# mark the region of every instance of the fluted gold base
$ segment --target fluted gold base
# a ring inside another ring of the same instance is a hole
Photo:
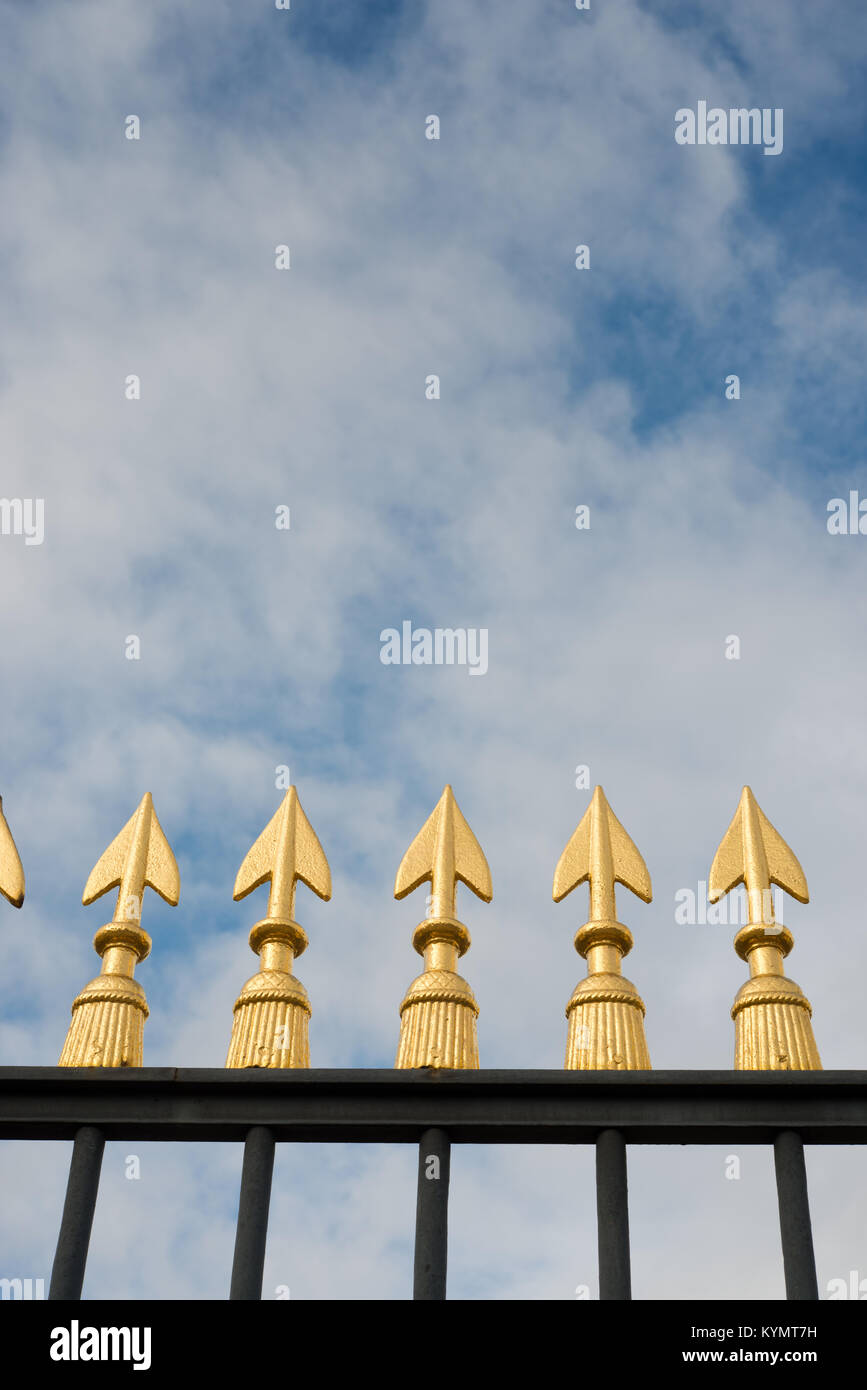
[[[311,1009],[305,988],[294,976],[278,971],[263,971],[251,978],[245,985],[234,1008],[233,1028],[226,1064],[226,1068],[306,1068],[310,1066],[309,1047],[309,1023]]]
[[[59,1066],[80,1067],[136,1067],[142,1065],[144,1022],[149,1013],[143,988],[133,976],[134,965],[149,955],[151,940],[137,920],[113,920],[100,928],[94,938],[94,948],[103,959],[102,972],[83,989],[72,1004],[72,1020],[59,1062]]]
[[[235,1004],[232,1034],[226,1064],[226,1068],[307,1068],[310,1064],[308,1030],[311,1008],[305,987],[291,972],[294,958],[306,949],[307,939],[304,929],[291,919],[268,916],[255,924],[250,933],[250,948],[260,956],[260,971],[245,983]]]
[[[565,1069],[584,1070],[652,1070],[644,1029],[645,1006],[634,984],[621,974],[621,958],[632,949],[633,939],[628,927],[612,919],[594,919],[580,928],[575,937],[575,950],[588,961],[589,974],[578,983],[566,1008],[568,1023]]]
[[[644,1005],[632,983],[620,974],[593,973],[579,983],[567,1007],[568,1030],[565,1063],[565,1069],[590,1070],[652,1069],[644,1029]]]
[[[447,970],[427,970],[410,985],[400,1010],[401,1026],[395,1068],[424,1068],[479,1069],[479,1059],[476,1021],[479,1011],[470,986],[457,973]]]
[[[72,1020],[59,1061],[61,1067],[136,1067],[142,1065],[144,1022],[149,1013],[143,989],[137,981],[125,975],[102,974],[88,984],[72,1005]]]
[[[743,985],[737,996],[731,1012],[735,1023],[735,1070],[823,1070],[811,1023],[812,1008],[799,987],[786,976],[770,975],[755,975]]]
[[[788,928],[780,924],[749,923],[738,932],[734,941],[735,950],[750,966],[750,977],[739,990],[731,1010],[735,1025],[735,1070],[821,1070],[822,1066],[811,1023],[812,1010],[809,1002],[798,985],[783,973],[783,961],[793,947],[793,937]]]

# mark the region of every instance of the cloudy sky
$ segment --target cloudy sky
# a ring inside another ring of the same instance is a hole
[[[268,892],[233,904],[235,871],[279,801],[274,770],[286,764],[332,866],[332,902],[299,889],[296,913],[311,941],[296,970],[312,998],[311,1061],[317,1067],[392,1067],[401,998],[420,965],[410,943],[425,895],[393,901],[394,871],[448,781],[492,867],[493,902],[458,893],[474,944],[460,967],[477,995],[482,1067],[560,1068],[567,1000],[585,969],[571,941],[587,914],[586,888],[553,905],[553,866],[590,800],[574,771],[585,764],[644,855],[654,886],[650,906],[619,889],[618,914],[636,937],[624,970],[642,992],[653,1068],[727,1069],[733,1061],[732,999],[747,973],[726,926],[678,924],[674,894],[700,888],[745,782],[803,863],[812,901],[784,907],[796,942],[786,970],[806,991],[825,1068],[867,1066],[864,900],[867,537],[828,534],[828,501],[866,488],[864,255],[867,14],[858,2],[790,6],[597,0],[580,12],[568,0],[403,2],[155,0],[5,1],[0,59],[2,496],[45,501],[43,543],[0,534],[3,750],[0,794],[28,876],[23,910],[0,901],[0,1065],[55,1065],[75,994],[99,969],[90,942],[114,903],[80,906],[89,870],[148,790],[175,851],[183,885],[177,909],[148,894],[143,917],[154,951],[137,971],[148,997],[147,1065],[223,1066],[238,989],[256,967],[246,941]],[[597,1296],[593,1156],[589,1148],[463,1148],[453,1154],[449,1286],[451,1297],[570,1299],[581,1284]],[[413,1146],[282,1146],[277,1153],[264,1297],[287,1284],[294,1299],[410,1296],[416,1156]],[[726,1179],[728,1147],[629,1149],[634,1296],[644,1298],[783,1297],[772,1153],[743,1146],[739,1180]],[[85,1290],[86,1297],[226,1298],[242,1155],[238,1145],[140,1145],[141,1179],[124,1178],[125,1145],[107,1146]],[[48,1278],[67,1174],[69,1144],[2,1144],[1,1275]],[[820,1288],[867,1265],[867,1220],[859,1152],[824,1146],[807,1150]],[[487,629],[488,670],[381,663],[381,630],[402,625]],[[677,144],[674,113],[699,105],[783,110],[783,147]],[[275,268],[276,246],[290,247],[290,270]]]

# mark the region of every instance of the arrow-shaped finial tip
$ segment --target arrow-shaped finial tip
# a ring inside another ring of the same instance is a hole
[[[454,897],[456,882],[462,882],[484,901],[491,902],[492,894],[490,871],[480,845],[460,810],[450,784],[446,784],[436,806],[404,855],[396,875],[394,897],[401,900],[425,881],[431,881],[434,915],[454,916]]]
[[[295,883],[301,881],[324,901],[330,900],[332,888],[328,862],[317,836],[303,810],[295,785],[291,783],[277,809],[244,858],[236,877],[233,894],[234,901],[239,901],[266,881],[271,880],[268,911],[270,916],[291,918],[294,909]]]
[[[650,877],[641,855],[612,810],[601,785],[597,784],[585,813],[562,853],[555,872],[553,886],[553,900],[558,903],[577,886],[589,879],[591,886],[591,916],[593,920],[614,919],[614,886],[616,882],[623,884],[645,902],[650,902],[652,897]]]
[[[765,815],[748,785],[743,787],[737,810],[715,854],[708,877],[708,898],[713,903],[742,882],[751,898],[767,892],[772,884],[781,888],[797,900],[806,903],[810,899],[802,867],[791,849]]]
[[[0,797],[0,891],[15,908],[20,908],[23,903],[25,890],[23,870],[18,852],[2,811],[2,797]]]

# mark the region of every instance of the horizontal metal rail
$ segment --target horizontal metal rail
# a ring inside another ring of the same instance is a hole
[[[632,1072],[373,1070],[88,1069],[0,1067],[0,1139],[73,1139],[82,1126],[98,1128],[106,1140],[244,1142],[252,1128],[264,1127],[276,1142],[419,1142],[425,1130],[442,1129],[450,1143],[555,1144],[595,1143],[603,1131],[616,1130],[627,1144],[739,1143],[772,1145],[781,1131],[794,1131],[803,1143],[848,1144],[867,1142],[867,1072]]]
[[[867,1141],[867,1072],[630,1072],[379,1070],[69,1069],[53,1068],[0,1068],[0,1139],[75,1140],[49,1298],[74,1299],[81,1297],[104,1143],[112,1140],[245,1142],[230,1298],[261,1298],[275,1142],[414,1142],[419,1144],[414,1298],[442,1300],[446,1295],[449,1166],[452,1143],[596,1144],[600,1299],[631,1299],[626,1143],[671,1144],[731,1142],[774,1145],[787,1298],[810,1301],[818,1298],[803,1142],[853,1144]]]

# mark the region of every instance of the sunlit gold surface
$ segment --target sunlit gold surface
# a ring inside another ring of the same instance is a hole
[[[0,798],[0,891],[16,908],[20,908],[24,899],[25,888],[23,868],[17,849],[2,810],[2,798]]]
[[[114,919],[96,933],[93,946],[102,959],[101,974],[84,988],[72,1005],[72,1020],[58,1065],[74,1067],[117,1067],[142,1065],[143,1024],[148,1012],[144,990],[133,976],[136,963],[147,956],[152,942],[139,923],[145,886],[149,886],[173,906],[179,901],[180,885],[176,861],[157,818],[149,792],[125,826],[98,861],[85,886],[83,902],[86,906],[113,887],[120,887]]]
[[[621,974],[621,959],[634,945],[630,930],[616,920],[615,883],[624,885],[646,902],[652,901],[651,881],[643,858],[611,809],[600,785],[596,787],[587,811],[562,854],[554,875],[553,898],[558,903],[577,886],[590,880],[590,920],[576,933],[575,948],[588,962],[588,975],[578,984],[566,1008],[568,1027],[565,1068],[579,1070],[652,1069],[643,1026],[645,1007],[634,985]]]
[[[431,915],[414,930],[413,946],[424,958],[424,972],[412,982],[400,1007],[401,1027],[395,1067],[404,1069],[426,1067],[468,1069],[479,1068],[476,1022],[479,1010],[470,987],[456,972],[457,961],[470,947],[470,932],[455,916],[457,881],[462,882],[487,903],[492,899],[491,875],[485,856],[457,804],[450,784],[446,786],[433,812],[404,855],[396,877],[394,896],[401,900],[427,880],[431,883]]]
[[[323,849],[301,806],[295,786],[289,788],[279,808],[244,859],[235,881],[234,896],[236,902],[270,879],[267,917],[255,924],[250,933],[250,948],[260,956],[260,971],[246,982],[234,1007],[234,1020],[226,1067],[304,1068],[309,1066],[309,1021],[311,1010],[305,987],[291,974],[294,960],[307,946],[309,938],[293,918],[296,884],[300,880],[326,902],[331,896],[331,875]]]
[[[819,1070],[822,1066],[811,1025],[811,1006],[797,984],[784,975],[783,960],[793,947],[792,933],[775,921],[770,888],[775,884],[804,904],[809,900],[806,878],[795,855],[761,811],[750,788],[744,786],[738,807],[715,856],[708,879],[708,896],[712,903],[742,882],[746,887],[750,919],[734,938],[735,951],[750,965],[750,979],[740,988],[731,1011],[735,1024],[735,1070]]]

